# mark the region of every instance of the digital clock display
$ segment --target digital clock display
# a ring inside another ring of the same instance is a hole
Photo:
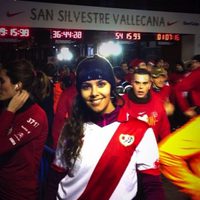
[[[8,27],[0,26],[0,38],[29,38],[30,36],[30,30],[29,28],[13,27]]]
[[[156,33],[155,36],[155,40],[158,41],[180,41],[180,34],[176,34],[166,33]]]
[[[137,32],[115,32],[114,35],[116,40],[141,40],[142,38],[142,34]]]
[[[150,33],[132,32],[123,32],[119,31],[121,32],[114,32],[114,39],[119,40],[139,41],[141,40],[146,41],[173,41],[177,42],[181,40],[181,36],[180,34],[168,33]]]
[[[79,40],[83,38],[83,32],[79,30],[74,30],[58,29],[52,29],[51,32],[51,39],[68,39]]]

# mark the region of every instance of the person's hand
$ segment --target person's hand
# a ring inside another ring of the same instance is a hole
[[[196,116],[197,116],[197,114],[195,110],[195,107],[190,107],[192,108],[187,109],[184,113],[187,117],[192,118]]]
[[[29,93],[27,91],[23,90],[18,92],[17,93],[17,94],[13,96],[11,100],[8,105],[7,110],[14,113],[22,107],[29,97]]]
[[[169,101],[165,101],[167,102],[164,102],[164,107],[167,114],[169,116],[173,114],[175,109],[174,105],[170,102]]]

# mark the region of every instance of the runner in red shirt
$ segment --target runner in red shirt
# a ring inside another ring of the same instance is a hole
[[[125,104],[122,109],[126,112],[128,112],[129,116],[131,116],[139,119],[146,122],[153,128],[157,142],[158,142],[165,137],[170,134],[170,124],[161,99],[159,96],[151,92],[150,93],[151,87],[151,76],[150,72],[145,69],[136,69],[133,74],[132,78],[132,82],[133,89],[128,92],[128,94],[123,96],[125,100]]]

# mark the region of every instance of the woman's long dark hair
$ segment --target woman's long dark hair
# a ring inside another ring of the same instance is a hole
[[[13,84],[18,84],[16,83],[21,82],[22,84],[22,89],[24,89],[28,91],[32,96],[35,100],[39,101],[49,94],[49,83],[48,78],[44,73],[40,71],[36,71],[34,67],[31,62],[25,59],[21,59],[19,60],[15,60],[5,64],[0,68],[5,70],[7,75],[10,79]]]
[[[79,155],[83,142],[84,133],[83,126],[84,123],[94,121],[99,115],[90,109],[86,104],[82,98],[80,94],[78,94],[73,105],[72,110],[71,116],[67,121],[62,131],[61,136],[59,140],[59,146],[64,149],[62,153],[62,158],[67,166],[68,168],[68,175],[72,175],[72,170],[77,159]],[[119,98],[123,99],[115,92],[117,91],[111,91],[112,101],[115,106],[117,105],[117,102]]]

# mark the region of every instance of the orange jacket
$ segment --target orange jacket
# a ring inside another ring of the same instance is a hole
[[[164,175],[176,185],[180,187],[182,191],[189,195],[193,200],[200,200],[200,116],[192,119],[186,124],[167,137],[162,141],[159,144],[160,157],[161,171]]]

